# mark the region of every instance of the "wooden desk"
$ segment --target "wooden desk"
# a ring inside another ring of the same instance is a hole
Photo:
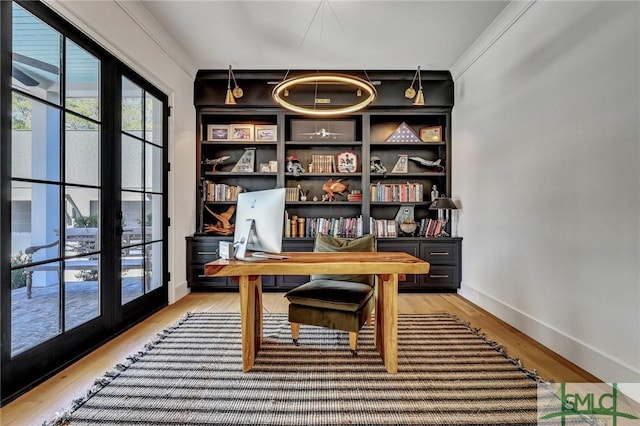
[[[205,264],[205,275],[238,277],[240,290],[243,371],[249,371],[253,365],[262,340],[262,296],[261,275],[300,275],[323,274],[376,274],[378,278],[376,299],[375,344],[389,373],[396,373],[398,365],[397,344],[397,332],[398,312],[397,308],[398,274],[426,274],[429,270],[430,264],[409,254],[400,252],[317,253],[300,252],[282,253],[291,257],[283,260],[274,260],[268,259],[257,262],[248,262],[221,259]]]

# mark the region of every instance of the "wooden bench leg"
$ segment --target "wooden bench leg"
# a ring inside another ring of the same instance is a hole
[[[300,324],[291,322],[290,325],[291,329],[291,333],[292,339],[295,344],[297,344],[299,336]]]

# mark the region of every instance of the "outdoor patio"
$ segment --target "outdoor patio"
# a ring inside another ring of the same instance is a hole
[[[59,316],[60,308],[60,290],[58,286],[52,285],[44,287],[33,287],[31,299],[27,298],[27,291],[24,287],[11,291],[12,311],[12,321],[11,325],[12,341],[12,356],[20,353],[61,333]],[[67,281],[65,285],[65,328],[69,330],[97,316],[99,311],[98,281]],[[123,277],[123,303],[128,302],[142,295],[144,291],[144,276]]]

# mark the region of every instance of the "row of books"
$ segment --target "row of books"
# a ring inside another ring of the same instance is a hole
[[[425,218],[420,221],[420,225],[418,233],[418,236],[425,237],[423,236],[430,237],[434,237],[440,235],[443,229],[443,224],[442,220],[434,219],[427,219]]]
[[[403,184],[371,184],[370,188],[371,202],[423,202],[424,185],[420,183],[410,183],[408,182]]]
[[[237,201],[238,193],[244,192],[244,188],[235,185],[231,185],[216,183],[209,181],[205,181],[203,185],[203,197],[204,201]]]
[[[325,155],[313,154],[312,157],[312,167],[310,171],[316,173],[331,173],[336,171],[334,156],[332,155]]]
[[[285,196],[285,200],[288,201],[299,201],[300,191],[298,187],[287,187],[286,189]]]
[[[350,218],[345,217],[333,218],[304,218],[293,215],[289,216],[288,212],[285,212],[285,237],[314,237],[318,233],[345,238],[355,238],[363,235],[363,220],[361,216]]]
[[[371,233],[375,235],[379,238],[394,238],[398,236],[398,225],[396,221],[392,219],[380,219],[370,218],[370,225]],[[443,229],[443,220],[422,218],[420,222],[417,237],[435,237],[439,235]]]
[[[378,238],[394,238],[398,236],[397,231],[397,222],[392,219],[380,219],[370,218],[370,227],[371,233],[375,235]]]

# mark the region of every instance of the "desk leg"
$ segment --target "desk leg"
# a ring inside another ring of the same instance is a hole
[[[397,373],[398,365],[398,308],[397,304],[398,286],[398,278],[397,274],[386,274],[382,275],[378,275],[378,282],[376,306],[375,337],[375,345],[382,358],[386,368],[389,373]]]
[[[239,279],[242,343],[242,366],[243,372],[249,371],[253,366],[257,352],[260,348],[262,339],[262,289],[260,276],[241,276]]]

